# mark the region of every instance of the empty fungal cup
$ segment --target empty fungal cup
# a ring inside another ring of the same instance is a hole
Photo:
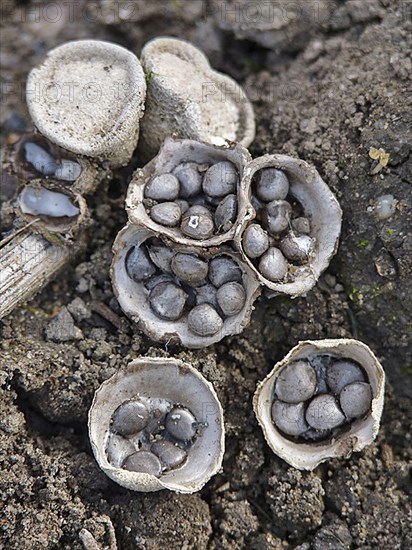
[[[104,382],[96,392],[89,414],[89,435],[93,452],[100,467],[112,480],[129,489],[146,492],[168,489],[183,493],[192,493],[201,489],[210,478],[218,472],[221,467],[224,450],[224,436],[223,413],[220,403],[212,386],[198,371],[188,364],[175,359],[151,358],[143,358],[135,360]]]
[[[26,97],[30,115],[36,127],[46,138],[63,148],[74,153],[104,160],[115,166],[128,164],[138,140],[140,119],[143,115],[146,92],[146,83],[143,70],[137,57],[131,52],[122,47],[112,43],[92,40],[80,40],[66,43],[49,52],[44,61],[30,72],[27,82]]]
[[[71,193],[69,190],[56,186],[40,180],[33,180],[28,184],[22,186],[16,200],[16,213],[28,222],[31,222],[36,229],[42,233],[59,233],[66,239],[70,239],[89,223],[89,216],[87,206],[85,201],[81,195]]]

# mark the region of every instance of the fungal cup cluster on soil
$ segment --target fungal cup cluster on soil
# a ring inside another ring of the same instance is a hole
[[[372,391],[365,372],[360,365],[349,359],[338,359],[328,355],[318,355],[288,363],[280,372],[276,380],[271,411],[272,419],[277,428],[287,435],[294,438],[298,441],[317,441],[334,436],[355,420],[364,416],[370,411],[372,396]]]
[[[39,139],[35,140],[26,140],[22,145],[20,153],[20,160],[26,169],[43,181],[24,186],[18,197],[19,208],[23,214],[43,218],[60,218],[64,221],[73,221],[80,213],[80,209],[76,204],[76,198],[69,186],[78,179],[82,170],[80,165],[77,161],[66,158],[59,158],[54,156],[48,151],[46,141],[39,143]]]
[[[157,156],[141,169],[136,170],[129,185],[126,203],[129,218],[128,235],[123,230],[115,241],[112,271],[113,285],[121,307],[152,338],[162,341],[176,340],[189,347],[204,347],[218,341],[226,335],[239,333],[249,321],[254,301],[263,287],[295,296],[306,293],[315,283],[320,274],[327,266],[336,249],[341,223],[341,210],[334,196],[315,170],[303,161],[280,155],[268,155],[254,160],[242,145],[229,143],[219,146],[186,139],[167,138]],[[152,319],[150,328],[147,322],[147,303],[158,318],[169,323],[156,330]],[[137,242],[134,234],[144,228],[149,234]],[[138,285],[144,284],[146,295],[137,287],[130,286],[130,279]],[[157,244],[147,242],[153,235],[160,239]],[[204,339],[192,339],[187,333],[187,326],[190,333]],[[129,281],[120,273],[126,271]]]
[[[109,462],[116,468],[120,467],[132,472],[146,473],[156,477],[182,466],[186,461],[192,445],[197,438],[202,436],[202,431],[207,428],[207,423],[198,422],[192,412],[187,408],[163,398],[154,398],[138,397],[119,406],[113,414],[106,449]]]

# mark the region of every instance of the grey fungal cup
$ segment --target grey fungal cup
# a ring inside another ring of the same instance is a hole
[[[201,248],[180,246],[160,241],[156,234],[141,227],[130,224],[119,233],[113,247],[114,256],[111,271],[113,287],[121,308],[153,341],[179,343],[188,348],[202,348],[217,342],[228,335],[240,333],[249,322],[254,302],[261,288],[254,274],[241,260],[239,255],[230,248],[224,246],[206,250]]]
[[[277,363],[265,379],[258,384],[253,401],[255,413],[264,433],[265,438],[273,452],[298,469],[312,470],[320,463],[334,457],[349,457],[353,451],[359,451],[372,442],[378,433],[384,398],[385,375],[382,367],[370,348],[360,341],[349,339],[302,341],[288,353],[286,357]]]
[[[235,241],[245,261],[255,272],[262,285],[266,287],[268,297],[281,293],[289,294],[293,297],[306,294],[316,283],[320,275],[328,266],[337,249],[341,228],[342,212],[338,202],[333,194],[314,167],[302,160],[283,155],[266,155],[250,162],[247,166],[241,188],[246,195],[254,214],[242,225],[241,230],[236,234]]]
[[[204,54],[190,43],[173,38],[162,37],[149,41],[142,50],[141,61],[145,72],[148,77],[148,85],[145,114],[141,123],[141,138],[139,144],[139,150],[145,159],[151,159],[158,151],[165,138],[173,134],[182,137],[221,145],[226,140],[240,143],[246,147],[250,145],[255,135],[255,123],[253,109],[241,87],[231,78],[213,70]]]
[[[249,152],[239,144],[229,144],[222,146],[211,145],[193,140],[167,138],[163,144],[157,156],[141,169],[136,170],[129,185],[126,204],[130,222],[159,233],[178,244],[206,247],[216,246],[233,239],[240,226],[250,219],[251,212],[246,193],[242,190],[244,170],[251,159]]]
[[[6,168],[18,178],[25,181],[35,179],[42,179],[55,185],[68,189],[72,192],[84,195],[93,193],[101,181],[111,175],[111,170],[88,158],[75,154],[56,145],[38,133],[32,133],[24,135],[6,154]]]
[[[87,206],[85,201],[81,195],[71,193],[68,189],[60,186],[56,186],[42,180],[33,179],[29,184],[21,186],[15,202],[15,210],[18,216],[31,223],[34,229],[44,234],[53,233],[59,233],[63,239],[68,240],[72,238],[83,228],[87,226],[89,218]]]
[[[221,467],[224,451],[224,434],[223,411],[212,385],[192,366],[175,359],[157,358],[141,358],[133,361],[102,384],[96,392],[89,413],[89,436],[93,452],[100,467],[112,480],[129,489],[146,492],[168,489],[183,493],[192,493],[201,489],[210,478],[218,472]]]
[[[66,43],[50,51],[44,61],[30,72],[27,82],[26,97],[31,117],[37,129],[47,138],[61,147],[77,154],[109,161],[114,166],[127,164],[138,142],[140,119],[143,115],[146,92],[146,83],[144,73],[139,61],[133,53],[120,46],[107,42],[91,40],[80,40]]]

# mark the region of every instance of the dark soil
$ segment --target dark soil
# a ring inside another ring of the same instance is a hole
[[[102,3],[44,4],[11,1],[2,5],[2,50],[4,105],[1,116],[3,143],[31,127],[24,100],[24,84],[28,71],[53,47],[70,39],[89,38],[112,40],[138,53],[147,40],[162,33],[192,40],[207,53],[213,66],[233,76],[246,88],[255,108],[258,135],[250,150],[254,156],[277,152],[298,156],[314,164],[336,194],[345,213],[340,249],[329,270],[305,299],[260,299],[245,333],[198,352],[158,347],[141,334],[122,314],[114,298],[109,276],[112,242],[125,221],[124,202],[129,170],[120,171],[89,200],[94,222],[89,234],[87,250],[35,299],[3,319],[0,358],[0,547],[7,549],[80,549],[89,535],[87,548],[220,549],[405,549],[412,547],[411,485],[412,309],[412,60],[412,2],[395,0],[304,1],[305,7],[323,5],[323,12],[286,11],[290,18],[273,37],[274,48],[263,47],[258,29],[241,34],[228,10],[244,10],[245,2],[215,2],[219,11],[212,13],[212,1],[186,0],[118,3],[108,0]],[[132,493],[114,484],[98,469],[87,438],[87,413],[96,387],[135,356],[174,355],[192,363],[214,384],[225,411],[227,446],[223,469],[200,493],[188,496],[165,491],[149,494]],[[252,412],[251,399],[257,383],[299,340],[354,336],[366,342],[379,357],[387,373],[386,404],[380,433],[374,444],[346,460],[332,460],[311,473],[296,471],[271,453]],[[56,342],[49,323],[65,306],[73,317],[72,336],[65,342]],[[377,198],[390,193],[399,202],[391,218],[379,221],[374,208]],[[383,148],[390,156],[389,165],[376,175],[369,174],[375,163],[369,156],[370,147]],[[108,308],[117,315],[116,327],[106,318]],[[2,176],[2,196],[7,199],[6,175]],[[248,2],[259,7],[266,2]]]

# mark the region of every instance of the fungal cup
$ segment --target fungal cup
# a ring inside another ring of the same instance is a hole
[[[253,303],[260,291],[260,286],[251,270],[243,264],[238,254],[228,247],[222,247],[205,250],[194,247],[180,247],[172,243],[160,241],[155,233],[141,227],[130,224],[119,233],[113,247],[114,256],[111,271],[113,287],[120,305],[125,313],[152,339],[160,342],[179,343],[189,348],[201,348],[217,342],[227,335],[240,333],[248,323],[253,309]]]
[[[127,164],[138,142],[140,117],[143,115],[146,92],[146,82],[140,62],[134,54],[122,47],[112,43],[94,40],[80,40],[66,43],[49,52],[43,63],[30,72],[27,82],[27,103],[31,117],[36,127],[44,136],[57,145],[74,153],[107,161],[114,166]]]
[[[223,146],[216,146],[192,140],[167,138],[156,157],[141,169],[136,170],[128,189],[126,207],[130,222],[158,233],[178,244],[201,247],[213,247],[233,239],[240,226],[250,219],[251,211],[246,198],[246,194],[242,190],[244,172],[247,164],[251,159],[249,152],[239,144],[227,144]],[[186,173],[190,168],[192,173]]]
[[[142,358],[133,361],[102,384],[96,392],[89,414],[89,435],[94,455],[101,469],[118,484],[133,490],[147,492],[168,489],[183,493],[192,493],[201,489],[204,485],[221,467],[224,450],[224,436],[223,411],[212,385],[193,367],[176,359]]]
[[[286,355],[258,385],[253,402],[255,413],[264,433],[265,438],[273,452],[298,469],[312,470],[323,461],[337,457],[349,457],[353,451],[359,451],[373,441],[377,435],[383,406],[385,375],[381,365],[370,349],[364,343],[350,339],[337,339],[301,342]]]
[[[204,54],[190,43],[173,38],[161,37],[148,42],[142,50],[141,61],[148,79],[148,85],[145,114],[141,123],[141,138],[139,144],[139,150],[145,159],[150,159],[157,153],[165,138],[174,134],[181,138],[187,138],[221,145],[226,140],[235,141],[247,147],[253,141],[255,133],[255,123],[253,109],[241,87],[231,78],[213,70]]]
[[[334,195],[315,169],[304,161],[283,155],[266,155],[249,162],[245,170],[241,190],[250,202],[252,214],[236,234],[235,242],[248,266],[254,270],[259,280],[266,288],[269,297],[282,293],[288,294],[292,297],[306,294],[315,284],[337,250],[341,228],[342,211]]]
[[[31,133],[22,137],[20,141],[6,152],[6,168],[18,178],[25,182],[35,179],[41,179],[50,184],[71,192],[83,195],[93,193],[101,181],[111,174],[110,170],[85,157],[75,154],[56,145],[38,133]]]

